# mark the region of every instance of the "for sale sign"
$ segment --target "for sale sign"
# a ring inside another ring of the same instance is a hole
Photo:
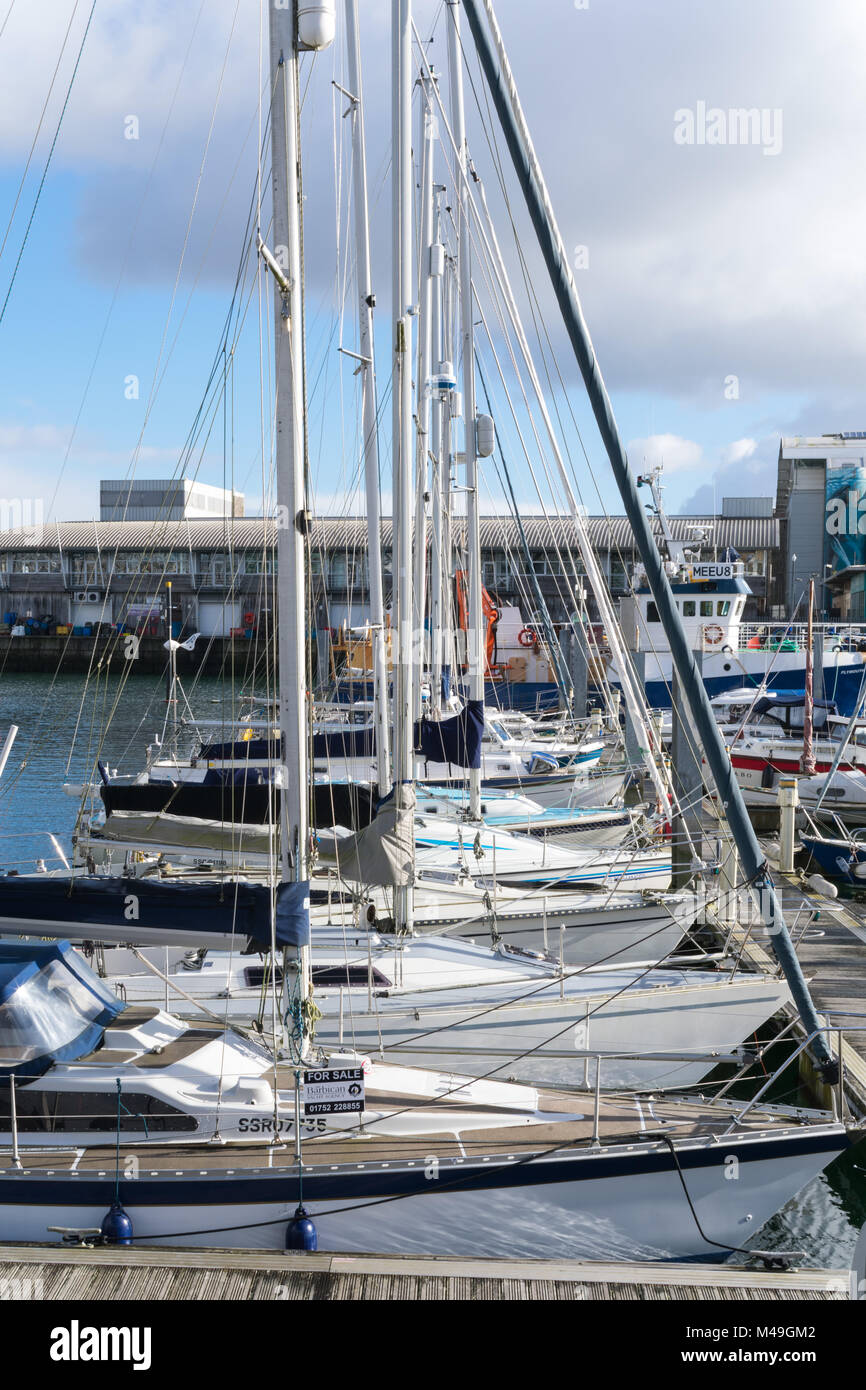
[[[312,1070],[304,1070],[303,1100],[305,1116],[353,1112],[362,1112],[365,1107],[364,1071],[362,1067],[347,1067]]]

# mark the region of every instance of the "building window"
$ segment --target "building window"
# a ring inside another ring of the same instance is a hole
[[[263,552],[246,552],[244,556],[244,574],[249,575],[258,575],[265,574],[272,575],[274,571],[274,557],[273,552],[261,553]]]
[[[96,558],[86,554],[74,553],[71,558],[72,582],[75,587],[83,587],[100,583],[98,562]]]
[[[627,574],[625,564],[622,559],[615,557],[611,557],[610,566],[610,588],[613,593],[621,594],[627,592],[629,587]]]
[[[336,590],[350,590],[365,587],[367,582],[366,567],[366,556],[360,552],[354,552],[350,554],[345,551],[332,552],[329,558],[329,577],[331,586]]]

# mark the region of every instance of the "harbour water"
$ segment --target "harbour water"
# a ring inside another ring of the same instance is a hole
[[[0,864],[4,871],[15,868],[31,870],[39,857],[51,868],[59,864],[48,834],[52,832],[67,855],[79,801],[62,793],[63,782],[80,783],[91,778],[97,757],[113,770],[132,773],[142,766],[146,744],[162,731],[166,709],[164,680],[154,676],[110,677],[87,684],[83,676],[4,674],[0,686],[0,735],[14,722],[20,731],[0,786]],[[848,1264],[861,1228],[866,1222],[866,1145],[860,1143],[811,1184],[749,1242],[760,1249],[804,1252],[807,1264],[837,1268]],[[209,677],[198,680],[188,691],[190,709],[200,719],[231,721],[236,712],[236,694],[228,678]],[[773,1100],[784,1102],[807,1099],[793,1092],[794,1080],[782,1078]]]

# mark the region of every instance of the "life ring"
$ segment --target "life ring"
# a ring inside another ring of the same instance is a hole
[[[724,635],[723,629],[719,624],[714,623],[703,626],[703,638],[705,643],[710,646],[717,646],[723,641]]]
[[[524,627],[518,634],[517,641],[520,646],[527,649],[536,646],[538,642],[537,635],[533,629],[529,627]]]

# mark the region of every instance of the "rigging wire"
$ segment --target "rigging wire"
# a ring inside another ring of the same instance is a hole
[[[76,0],[73,8],[42,108],[33,139],[31,143],[24,169],[21,177],[0,248],[0,261],[5,249],[24,187],[54,87],[60,68],[74,20],[81,0]],[[11,5],[0,31],[0,38],[11,13]]]
[[[37,210],[48,172],[66,112],[81,60],[96,6],[96,0],[93,1],[63,104],[46,160],[12,274],[0,313],[0,325],[2,323],[12,292]]]

